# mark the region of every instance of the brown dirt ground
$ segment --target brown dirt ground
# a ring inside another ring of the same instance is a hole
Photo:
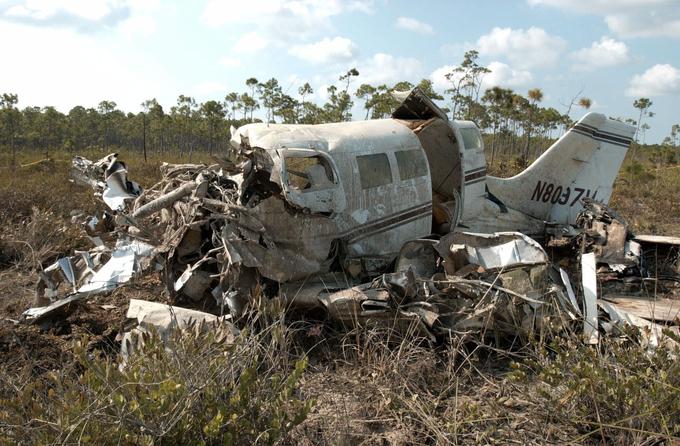
[[[63,367],[71,362],[70,344],[86,336],[88,340],[88,348],[114,354],[119,351],[120,344],[116,341],[116,337],[124,322],[129,300],[134,298],[152,301],[164,301],[164,287],[156,274],[133,281],[125,287],[119,288],[110,293],[94,297],[81,304],[71,315],[45,329],[38,326],[19,323],[23,311],[31,306],[33,299],[33,286],[36,280],[33,274],[13,268],[0,271],[0,364],[19,369],[30,369],[32,373],[38,375],[54,369]],[[104,306],[115,306],[113,309]]]

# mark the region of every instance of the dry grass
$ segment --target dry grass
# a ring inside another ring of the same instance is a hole
[[[624,216],[631,225],[634,232],[680,236],[680,165],[659,166],[650,163],[642,164],[629,163],[625,164],[616,182],[610,205]]]
[[[280,444],[602,444],[670,444],[680,441],[680,390],[678,362],[661,349],[653,357],[631,343],[593,348],[580,345],[524,346],[521,351],[506,352],[498,347],[448,342],[436,346],[416,337],[375,330],[357,330],[347,333],[323,321],[286,321],[276,308],[266,310],[250,322],[250,330],[268,342],[243,343],[231,361],[258,356],[263,364],[260,406],[253,410],[265,411],[278,407],[271,397],[270,377],[292,374],[296,360],[308,358],[307,368],[292,388],[291,402],[317,401],[303,422],[277,439]],[[84,244],[77,230],[67,229],[73,208],[90,214],[97,206],[89,189],[72,186],[66,180],[70,156],[60,154],[50,165],[39,165],[15,171],[0,168],[0,223],[5,230],[0,235],[0,398],[13,401],[26,399],[18,412],[9,413],[6,405],[0,404],[0,444],[73,444],[73,432],[91,434],[77,417],[77,407],[68,407],[76,389],[105,416],[101,432],[113,432],[108,409],[115,406],[96,392],[97,387],[80,379],[87,370],[115,366],[116,339],[129,297],[163,301],[162,284],[153,276],[87,302],[79,312],[46,332],[12,322],[30,301],[35,268],[47,260]],[[642,172],[630,167],[617,181],[612,203],[640,231],[680,234],[680,169],[674,167],[652,170],[649,164]],[[165,437],[141,434],[134,419],[123,427],[132,433],[127,443],[184,441],[213,440],[203,429],[215,415],[213,406],[210,418],[195,416],[196,424],[185,428],[196,436]],[[154,157],[145,165],[138,154],[122,153],[132,178],[147,186],[158,180],[158,164],[166,158]],[[214,355],[218,365],[220,350],[185,350],[175,374],[206,382],[200,367],[188,374],[182,371],[207,362],[205,354]],[[63,425],[49,427],[64,410],[79,430]],[[127,404],[145,395],[148,388],[139,385],[134,392],[126,394]],[[194,400],[177,413],[200,414],[201,406]],[[158,426],[165,413],[149,409],[148,417]],[[38,422],[30,403],[37,400],[45,425]],[[238,373],[210,382],[221,385],[238,379]],[[119,436],[98,437],[100,444],[118,443]],[[161,369],[161,351],[146,364]],[[74,349],[84,334],[91,341]],[[105,354],[99,362],[91,361],[96,351]],[[101,309],[104,304],[117,306],[114,311]],[[52,375],[59,378],[61,387],[54,387]],[[84,154],[94,159],[104,153]],[[506,166],[506,174],[518,167]],[[22,164],[38,159],[26,157]]]

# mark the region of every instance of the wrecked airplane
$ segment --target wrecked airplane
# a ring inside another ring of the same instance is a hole
[[[443,235],[454,230],[476,232],[518,231],[533,236],[544,236],[547,225],[572,225],[581,209],[581,199],[589,197],[607,203],[611,195],[613,183],[636,129],[593,112],[585,116],[526,170],[515,177],[504,179],[487,176],[483,140],[477,125],[468,121],[452,121],[431,101],[415,88],[388,119],[317,125],[248,124],[232,132],[231,146],[251,159],[244,172],[246,189],[256,180],[276,196],[272,201],[256,194],[241,198],[241,204],[251,208],[279,244],[297,248],[302,256],[319,264],[337,257],[345,270],[375,274],[390,264],[406,241],[434,234]],[[285,207],[303,212],[284,212]],[[253,206],[253,200],[263,200],[258,206]],[[301,277],[309,272],[301,270]]]
[[[469,121],[453,121],[417,89],[407,95],[390,119],[320,125],[249,124],[232,131],[230,155],[211,167],[197,164],[161,165],[162,180],[145,191],[127,178],[127,168],[114,153],[97,162],[75,158],[72,173],[74,181],[91,186],[110,209],[81,223],[97,248],[62,259],[42,272],[35,307],[24,313],[28,321],[43,323],[76,307],[78,301],[119,286],[133,276],[154,269],[162,272],[172,302],[236,319],[245,312],[256,289],[273,298],[283,297],[289,306],[324,309],[332,320],[354,325],[372,320],[398,320],[416,324],[429,337],[491,332],[519,335],[564,325],[556,315],[582,321],[588,342],[597,338],[598,308],[623,321],[620,305],[598,299],[596,261],[585,255],[572,271],[555,265],[537,239],[548,245],[572,247],[572,254],[590,252],[619,280],[627,274],[645,276],[640,244],[606,204],[635,129],[599,114],[588,113],[517,177],[502,179],[486,175],[484,145],[479,129]],[[574,271],[585,270],[581,279],[574,279]]]

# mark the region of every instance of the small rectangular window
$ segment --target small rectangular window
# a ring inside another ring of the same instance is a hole
[[[369,155],[358,156],[356,158],[359,170],[359,174],[362,188],[367,189],[391,183],[392,181],[392,176],[389,161],[386,154],[373,154]]]
[[[482,147],[481,138],[478,128],[469,128],[461,128],[460,131],[462,135],[464,145],[466,150],[480,149]]]
[[[412,150],[396,152],[395,154],[400,175],[402,181],[427,175],[428,170],[424,156],[421,150],[418,149]]]

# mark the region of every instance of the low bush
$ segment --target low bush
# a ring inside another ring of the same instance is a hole
[[[583,435],[571,439],[575,444],[593,441],[605,444],[656,444],[678,438],[680,434],[680,363],[677,359],[677,352],[663,345],[651,351],[640,347],[637,343],[605,340],[597,347],[585,345],[578,340],[556,340],[551,346],[538,349],[539,354],[533,359],[514,364],[513,380],[518,383],[531,383],[535,390],[532,394],[536,407],[543,408],[534,414],[550,424],[554,423],[570,426]]]
[[[192,332],[175,332],[165,344],[158,335],[146,336],[143,347],[121,367],[117,360],[86,352],[87,340],[82,340],[73,347],[81,371],[77,375],[52,372],[40,379],[27,383],[10,397],[0,402],[0,444],[118,444],[141,445],[164,444],[270,444],[284,439],[290,430],[304,420],[312,407],[313,401],[303,401],[296,390],[306,366],[305,358],[289,364],[286,354],[273,354],[277,347],[270,333],[240,336],[233,342],[228,342],[227,331],[219,328],[201,336]]]

